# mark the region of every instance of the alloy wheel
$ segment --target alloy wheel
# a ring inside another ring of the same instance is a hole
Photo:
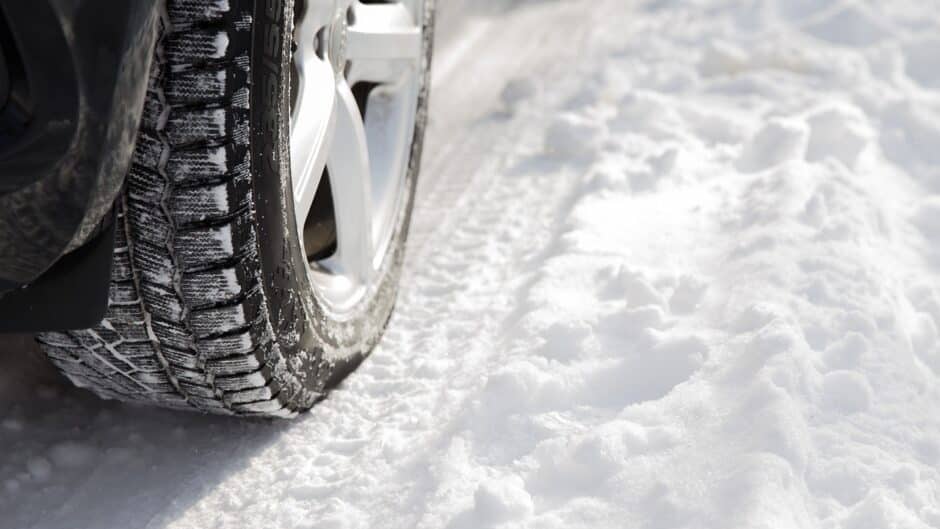
[[[373,292],[390,243],[405,204],[406,177],[422,75],[424,1],[298,0],[295,5],[295,20],[291,109],[290,157],[295,214],[308,264],[307,272],[316,297],[332,316],[341,320]]]

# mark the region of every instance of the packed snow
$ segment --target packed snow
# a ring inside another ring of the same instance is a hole
[[[0,371],[0,528],[489,528],[940,528],[940,38],[940,5],[932,0],[672,0],[444,1],[429,142],[403,289],[386,337],[366,364],[323,404],[294,422],[242,422],[106,403],[68,385],[21,339],[4,339]]]

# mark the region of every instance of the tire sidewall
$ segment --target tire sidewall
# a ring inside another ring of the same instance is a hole
[[[261,281],[270,325],[280,353],[289,359],[288,365],[307,371],[328,371],[317,377],[323,384],[333,375],[329,373],[336,364],[353,362],[367,354],[381,336],[395,302],[415,194],[427,117],[429,79],[434,13],[433,0],[426,0],[424,14],[425,51],[414,132],[406,175],[404,195],[389,245],[377,275],[379,279],[347,317],[340,319],[331,316],[312,287],[307,274],[307,263],[296,225],[290,169],[289,137],[291,49],[293,25],[293,0],[262,0],[254,3],[253,28],[251,35],[251,172]]]

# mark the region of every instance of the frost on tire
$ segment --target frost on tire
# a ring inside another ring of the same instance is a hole
[[[282,317],[272,322],[261,253],[265,243],[252,182],[251,101],[252,12],[254,3],[228,0],[168,0],[154,54],[144,110],[132,164],[123,192],[116,205],[116,236],[109,309],[103,322],[90,330],[42,333],[38,339],[55,365],[76,384],[105,397],[205,412],[240,415],[289,416],[311,407],[367,350],[378,336],[366,336],[343,357],[323,352],[330,337],[314,328],[325,320],[310,311],[317,307],[291,292],[278,307]],[[355,327],[380,333],[391,309],[394,290],[400,258],[397,252],[385,285],[377,293],[378,301]],[[281,27],[281,39],[287,54],[290,28]],[[282,13],[289,25],[288,4]]]

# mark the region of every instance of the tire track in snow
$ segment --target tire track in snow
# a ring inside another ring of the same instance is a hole
[[[270,479],[256,475],[256,466],[236,474],[169,527],[197,527],[220,514],[228,488],[264,490],[262,498],[223,521],[232,524],[278,520],[284,510],[302,509],[312,519],[368,528],[382,522],[373,513],[393,512],[400,503],[419,505],[438,494],[435,479],[415,480],[426,455],[444,450],[451,437],[452,426],[481,387],[505,344],[498,336],[506,316],[514,310],[528,269],[522,264],[553,241],[559,208],[583,180],[583,167],[544,153],[545,132],[555,116],[540,109],[563,107],[560,100],[578,84],[577,76],[563,78],[572,88],[544,96],[553,103],[516,101],[523,108],[514,113],[499,103],[501,84],[488,82],[472,89],[456,89],[479,68],[491,75],[505,73],[509,79],[536,73],[558,76],[564,68],[554,64],[545,72],[544,45],[554,31],[545,16],[569,20],[581,10],[575,5],[548,4],[508,15],[519,18],[521,27],[542,27],[531,42],[503,63],[492,65],[493,51],[516,41],[493,33],[460,76],[435,87],[435,102],[460,107],[465,96],[478,105],[471,119],[441,109],[438,115],[461,124],[432,122],[426,176],[415,216],[416,231],[424,238],[410,247],[401,296],[384,340],[366,364],[322,405],[287,431],[287,439],[256,457],[260,460],[289,459],[292,479]],[[413,512],[415,518],[395,520],[396,526],[438,526]],[[442,138],[447,146],[436,152],[433,138]],[[558,57],[575,53],[559,43]],[[567,44],[580,40],[573,34]]]

